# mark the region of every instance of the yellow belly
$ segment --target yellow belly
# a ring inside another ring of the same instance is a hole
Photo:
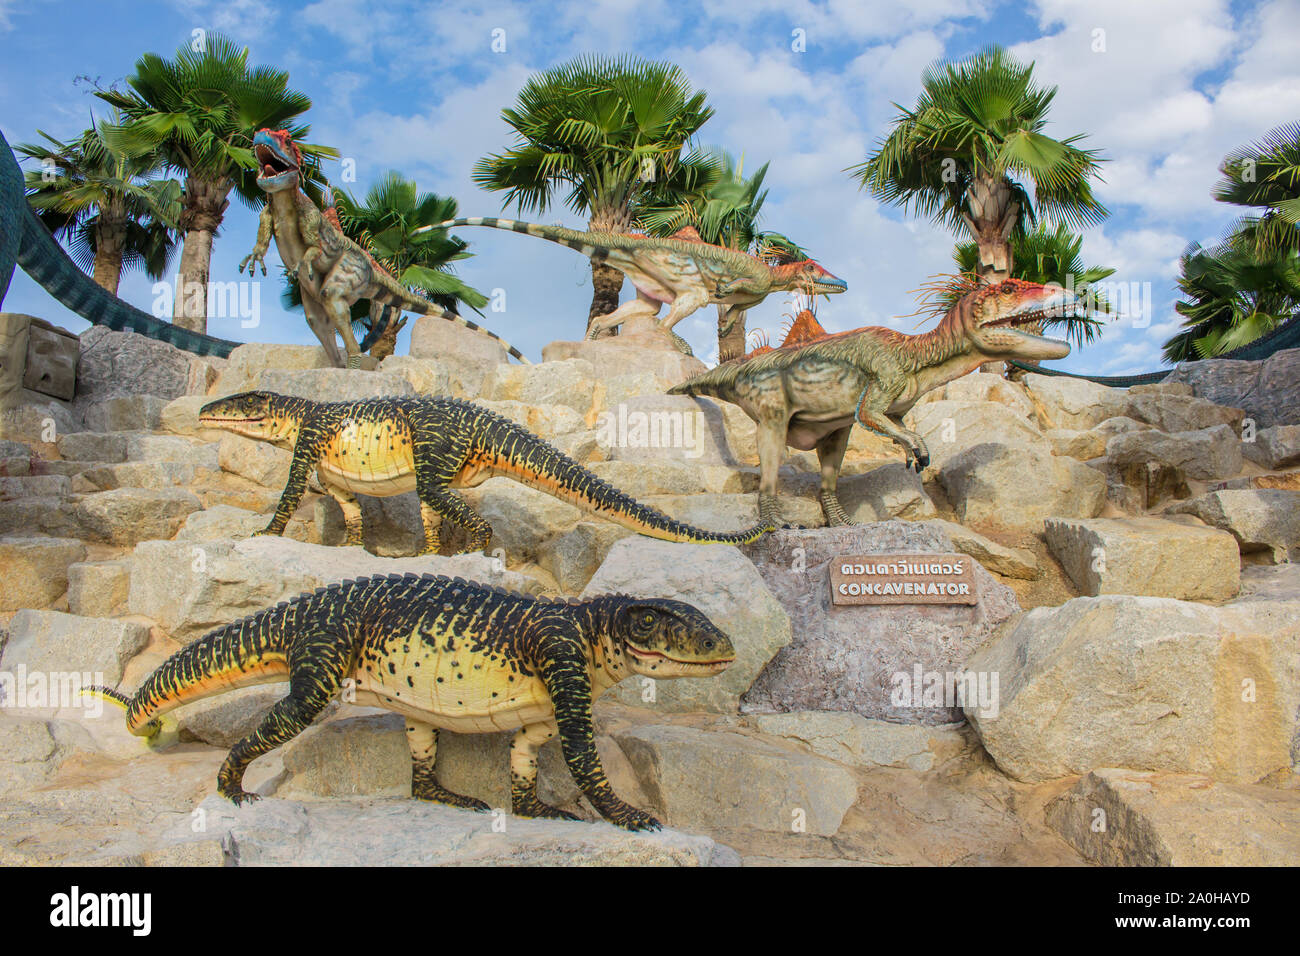
[[[406,493],[415,489],[416,483],[410,435],[402,424],[394,424],[360,429],[355,425],[347,425],[337,439],[330,442],[317,465],[322,481],[342,488],[350,492],[382,497]]]

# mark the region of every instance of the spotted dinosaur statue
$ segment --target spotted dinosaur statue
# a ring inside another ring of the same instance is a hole
[[[681,542],[742,544],[757,539],[775,527],[762,524],[737,533],[713,533],[685,524],[632,499],[511,420],[467,401],[449,398],[381,398],[350,402],[322,403],[255,390],[215,400],[200,409],[201,424],[293,449],[289,476],[273,518],[261,534],[281,534],[301,500],[311,468],[343,510],[349,547],[362,544],[362,516],[355,495],[390,496],[415,490],[419,496],[424,539],[422,554],[437,551],[437,528],[443,517],[467,529],[469,552],[487,548],[493,528],[453,490],[475,486],[494,476],[505,476],[650,537]]]
[[[622,271],[638,290],[636,298],[592,322],[588,337],[595,338],[635,316],[656,317],[663,303],[669,304],[669,310],[657,323],[667,331],[706,304],[724,304],[731,307],[719,325],[719,335],[726,335],[740,314],[775,292],[799,289],[813,295],[844,292],[848,285],[811,259],[772,265],[752,255],[702,241],[690,226],[667,239],[642,235],[576,231],[567,228],[495,218],[474,217],[453,219],[425,229],[445,229],[463,226],[486,226],[534,236],[575,249],[594,261]]]
[[[583,794],[607,821],[631,830],[659,829],[656,818],[620,800],[607,781],[595,744],[592,708],[596,698],[631,674],[658,679],[711,676],[725,670],[736,656],[731,641],[698,609],[675,600],[604,596],[578,601],[540,599],[443,576],[390,575],[342,582],[302,595],[211,632],[170,657],[130,696],[102,687],[94,691],[126,708],[126,729],[139,737],[158,738],[162,716],[176,708],[242,686],[288,681],[289,693],[274,705],[255,730],[234,745],[217,774],[218,792],[238,805],[258,798],[242,788],[246,768],[258,757],[286,743],[307,728],[348,680],[358,704],[383,708],[403,715],[412,762],[412,796],[466,809],[489,810],[485,802],[449,791],[439,783],[435,767],[439,730],[473,734],[515,730],[509,757],[512,813],[519,816],[571,820],[578,818],[542,802],[537,794],[538,748],[558,733],[567,766]]]
[[[760,461],[759,523],[778,523],[777,476],[787,446],[817,452],[821,474],[820,502],[828,525],[852,524],[837,498],[837,481],[854,422],[903,446],[906,462],[920,472],[930,461],[925,441],[901,421],[923,394],[970,372],[987,362],[1013,358],[1031,361],[1063,358],[1071,352],[1066,342],[1025,332],[1024,327],[1077,309],[1078,299],[1066,290],[1008,278],[1003,283],[973,287],[943,314],[935,329],[913,336],[880,326],[808,338],[816,332],[805,321],[791,330],[797,341],[710,370],[670,389],[670,393],[718,398],[739,405],[758,425],[757,443]]]
[[[253,251],[240,262],[239,271],[252,275],[259,264],[263,275],[267,274],[265,260],[272,238],[289,275],[299,279],[306,319],[334,366],[360,368],[365,361],[352,330],[351,307],[359,298],[425,315],[433,315],[480,332],[500,342],[510,354],[527,365],[528,359],[497,335],[460,316],[447,311],[401,286],[367,251],[344,234],[332,207],[322,211],[300,188],[302,154],[287,131],[262,129],[254,136],[253,147],[259,167],[257,185],[269,198],[260,216],[258,234]],[[346,360],[340,355],[335,340],[336,332],[345,343]]]

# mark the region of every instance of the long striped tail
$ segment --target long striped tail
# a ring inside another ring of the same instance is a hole
[[[289,637],[285,625],[301,598],[262,611],[213,631],[183,648],[158,667],[131,697],[106,688],[94,688],[98,695],[125,707],[127,730],[136,736],[153,737],[162,729],[159,717],[179,707],[235,688],[288,680],[287,654]]]
[[[574,230],[563,227],[530,223],[493,217],[463,217],[416,229],[413,235],[424,231],[448,229],[463,226],[484,226],[529,235],[569,247],[578,251],[589,258],[604,259],[612,251],[612,247],[595,240],[608,234],[612,240],[619,237],[609,234]]]
[[[730,533],[711,532],[674,519],[652,507],[642,504],[589,471],[554,447],[507,419],[494,415],[497,420],[488,428],[484,443],[487,451],[493,457],[492,470],[649,537],[676,542],[743,544],[754,541],[777,528],[774,523],[762,522],[740,532]]]

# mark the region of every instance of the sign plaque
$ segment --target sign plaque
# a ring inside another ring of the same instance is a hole
[[[833,559],[830,566],[831,603],[839,605],[916,604],[952,604],[975,605],[979,598],[973,569],[974,559],[965,554],[919,553],[848,555]]]

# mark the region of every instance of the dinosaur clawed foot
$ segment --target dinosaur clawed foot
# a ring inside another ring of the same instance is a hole
[[[597,808],[603,817],[612,824],[631,831],[656,831],[662,829],[662,823],[653,816],[621,801],[602,805]]]
[[[420,781],[412,786],[412,796],[417,799],[438,803],[458,808],[486,812],[490,811],[490,806],[485,802],[481,800],[453,792],[432,781]]]
[[[224,792],[223,795],[238,807],[254,803],[262,799],[259,794],[238,789],[230,792]]]
[[[518,817],[575,821],[581,821],[580,817],[544,803],[535,796],[517,796],[512,799],[512,814]]]

